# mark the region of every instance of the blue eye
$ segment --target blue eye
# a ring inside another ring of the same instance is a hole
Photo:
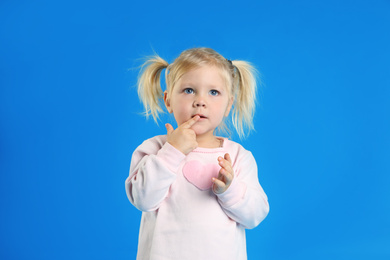
[[[194,92],[194,90],[190,88],[186,88],[185,90],[184,88],[184,93],[189,94],[195,93]]]
[[[215,90],[211,90],[210,93],[212,96],[216,96],[219,95],[219,91]]]

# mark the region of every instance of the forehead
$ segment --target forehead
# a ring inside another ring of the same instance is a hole
[[[189,70],[183,73],[183,74],[177,82],[177,85],[190,84],[197,84],[207,86],[212,86],[224,88],[228,88],[230,80],[227,77],[228,74],[222,69],[216,66],[210,65],[204,65]]]
[[[184,81],[188,80],[193,81],[201,81],[206,79],[207,80],[216,81],[222,82],[223,80],[220,69],[214,66],[205,65],[205,66],[198,67],[190,70],[184,73],[180,79],[180,81]]]

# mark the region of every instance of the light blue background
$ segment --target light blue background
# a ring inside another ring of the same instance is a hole
[[[241,143],[255,155],[258,163],[260,181],[268,196],[271,207],[270,214],[260,226],[247,232],[248,259],[390,259],[390,2],[386,0],[360,1],[278,1],[42,1],[0,1],[0,159],[1,183],[0,259],[135,259],[140,213],[127,200],[124,188],[132,152],[146,138],[165,133],[164,122],[158,126],[139,115],[142,110],[135,88],[139,59],[155,51],[170,62],[184,49],[201,46],[212,47],[229,59],[241,59],[253,62],[262,74],[263,85],[259,94],[259,104],[254,122],[257,131]]]

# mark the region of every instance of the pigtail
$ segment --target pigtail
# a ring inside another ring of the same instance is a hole
[[[144,113],[147,118],[151,115],[156,122],[159,117],[159,113],[163,112],[161,101],[163,97],[163,93],[160,82],[161,73],[163,69],[167,68],[169,64],[164,60],[157,55],[151,57],[143,64],[138,80],[138,95],[140,99],[144,106],[145,111]]]
[[[232,113],[232,122],[234,127],[235,127],[240,138],[247,136],[249,132],[254,129],[253,124],[253,120],[255,108],[256,98],[256,89],[257,91],[256,79],[257,71],[250,63],[243,61],[236,60],[231,62],[235,69],[234,77],[234,81],[236,88],[235,93],[236,98],[234,106]],[[245,132],[244,129],[248,129],[249,131]]]

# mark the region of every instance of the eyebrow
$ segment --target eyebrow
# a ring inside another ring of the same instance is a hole
[[[181,87],[183,87],[187,86],[192,87],[196,87],[196,84],[193,84],[189,82],[188,83],[186,82],[182,82],[182,83],[178,85]],[[215,89],[227,89],[227,87],[219,87],[215,85],[207,85],[208,88]]]

